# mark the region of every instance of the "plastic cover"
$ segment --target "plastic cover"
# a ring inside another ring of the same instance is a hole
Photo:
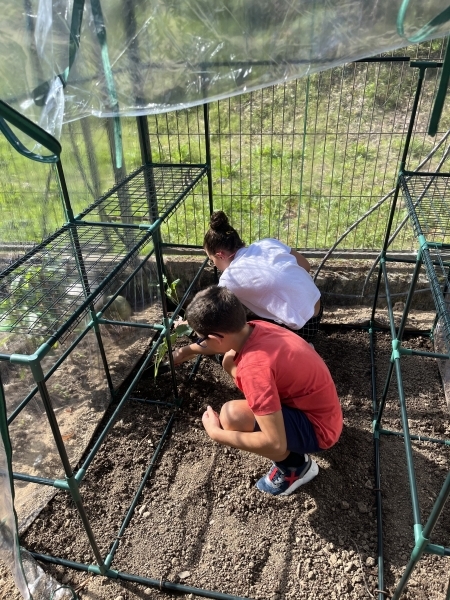
[[[68,600],[75,597],[71,590],[61,585],[41,568],[29,552],[19,546],[16,515],[14,507],[14,489],[11,468],[11,445],[6,424],[6,409],[2,384],[0,380],[0,558],[11,570],[16,586],[25,600],[47,600],[51,598],[55,600]]]
[[[296,78],[343,63],[393,50],[408,44],[446,35],[449,29],[447,0],[401,1],[331,0],[325,3],[316,0],[230,0],[223,2],[207,0],[110,0],[101,4],[99,0],[3,0],[0,27],[0,97],[58,138],[63,123],[91,114],[99,116],[150,114],[183,108]]]

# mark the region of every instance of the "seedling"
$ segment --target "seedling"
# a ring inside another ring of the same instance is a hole
[[[168,352],[168,343],[166,338],[159,346],[155,354],[154,365],[154,377],[157,378],[158,370],[163,360]],[[179,303],[178,295],[176,288],[180,281],[180,279],[175,280],[170,284],[164,275],[165,291],[166,296],[175,304]],[[192,328],[186,323],[182,323],[175,328],[170,337],[171,346],[173,346],[178,338],[184,336],[189,336],[192,332]],[[184,313],[184,310],[179,311]]]

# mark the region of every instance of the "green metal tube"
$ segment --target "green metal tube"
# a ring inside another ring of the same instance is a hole
[[[170,432],[176,415],[172,413],[154,452],[144,475],[119,530],[118,534],[109,551],[105,559],[105,565],[110,568],[120,542],[120,540],[132,518],[137,504],[148,479],[152,472],[156,461]]]
[[[375,478],[375,490],[377,529],[377,545],[378,581],[378,600],[385,600],[383,593],[384,587],[384,558],[382,508],[381,479],[380,454],[380,438],[377,430],[374,426],[374,456]],[[375,360],[374,344],[375,342],[373,329],[369,331],[370,339],[371,375],[372,401],[373,414],[378,420],[377,409],[376,365]]]
[[[450,494],[450,472],[449,472],[437,498],[433,506],[433,508],[427,521],[424,526],[423,530],[423,534],[425,538],[430,538],[437,521]]]
[[[53,409],[45,382],[41,381],[38,386],[42,399],[49,423],[55,442],[66,476],[67,483],[72,497],[84,526],[89,541],[100,568],[103,568],[103,560],[98,547],[94,536],[79,493],[78,484],[74,477],[57,421]]]
[[[204,103],[203,106],[204,122],[205,144],[206,161],[207,169],[207,185],[208,189],[209,211],[211,215],[214,209],[213,204],[213,187],[211,167],[212,163],[211,158],[210,131],[209,120],[209,107],[207,103]],[[204,78],[202,74],[202,84],[204,80]]]
[[[398,332],[398,339],[402,340],[406,324],[407,319],[414,293],[415,288],[419,275],[422,264],[422,254],[420,250],[418,251],[416,263],[414,270],[407,297],[401,321]]]
[[[138,328],[151,329],[158,331],[165,329],[164,325],[158,324],[150,324],[133,322],[123,321],[116,321],[102,318],[98,318],[98,324],[105,324],[125,326]]]
[[[420,525],[420,511],[414,465],[411,441],[409,431],[408,418],[401,369],[400,360],[398,357],[395,361],[396,374],[399,397],[399,402],[401,415],[402,425],[404,433],[404,441],[406,454],[407,468],[410,487],[414,525]]]
[[[422,441],[435,443],[450,446],[450,440],[445,440],[437,438],[432,438],[427,436],[415,435],[410,435],[410,439],[417,441]],[[383,429],[379,428],[379,433],[383,435],[392,436],[404,437],[404,433],[402,432]]]
[[[210,598],[214,600],[252,600],[247,597],[241,597],[180,584],[176,584],[162,579],[158,580],[133,575],[123,572],[107,569],[104,573],[100,573],[98,567],[75,562],[60,558],[38,553],[31,552],[32,556],[39,561],[59,565],[81,571],[88,572],[98,575],[101,574],[109,578],[122,580],[161,590],[183,594],[190,594],[203,597]]]
[[[116,420],[123,406],[128,400],[135,386],[139,380],[147,366],[153,357],[159,344],[163,338],[163,331],[157,341],[149,353],[145,358],[135,377],[121,399],[101,434],[100,434],[91,450],[83,463],[77,472],[75,476],[78,482],[82,480],[88,467],[92,461],[106,436]]]
[[[51,376],[63,362],[76,346],[85,336],[90,330],[90,325],[82,332],[66,350],[60,358],[54,364],[51,368],[44,376],[43,381],[47,381]],[[14,421],[14,420],[21,411],[35,395],[38,391],[37,385],[26,397],[11,414],[8,420],[8,425]],[[7,357],[8,361],[11,357],[10,355]]]
[[[15,472],[12,473],[14,479],[21,481],[51,486],[54,487],[60,487],[54,485],[57,480],[41,477]]]

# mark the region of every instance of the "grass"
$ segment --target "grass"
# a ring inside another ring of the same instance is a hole
[[[402,63],[353,63],[281,85],[209,104],[214,205],[227,211],[247,242],[271,235],[299,248],[328,248],[353,223],[394,187],[404,142],[418,72]],[[3,175],[0,185],[0,205],[3,217],[0,226],[1,243],[40,241],[64,222],[57,181],[50,167],[28,161],[13,152],[4,139],[0,139],[0,165]],[[108,132],[104,120],[90,118],[65,126],[62,139],[62,160],[75,213],[80,211],[115,183]],[[151,136],[153,160],[157,162],[205,162],[203,108],[195,107],[183,111],[148,117]],[[205,183],[196,189],[163,229],[165,239],[178,243],[201,244],[208,219],[207,188]],[[437,82],[436,73],[427,74],[408,158],[408,168],[415,168],[433,147],[434,141],[425,134]],[[389,207],[387,203],[359,226],[342,244],[343,248],[378,249],[382,243]],[[123,118],[122,123],[125,173],[140,165],[140,153],[135,119]],[[411,247],[412,233],[408,231],[395,242],[398,248]],[[441,132],[450,127],[450,114],[447,108],[441,120]]]

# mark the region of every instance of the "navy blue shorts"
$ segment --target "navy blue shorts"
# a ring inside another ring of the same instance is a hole
[[[321,452],[315,432],[311,423],[302,411],[283,405],[282,409],[287,441],[287,449],[292,452],[300,454]],[[255,426],[254,431],[261,431],[258,424],[255,420]]]

